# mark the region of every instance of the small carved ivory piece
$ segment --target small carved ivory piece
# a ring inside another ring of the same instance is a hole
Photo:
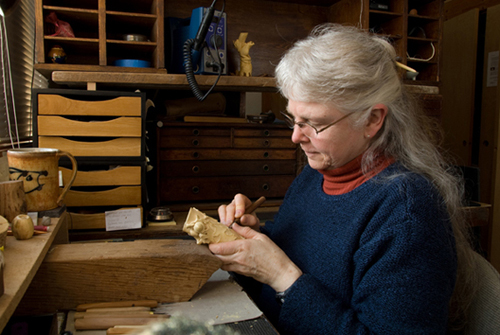
[[[187,216],[182,230],[195,238],[198,244],[207,244],[225,242],[241,239],[245,239],[243,237],[215,219],[206,215],[206,214],[193,207],[191,207]]]
[[[232,42],[234,45],[238,52],[240,56],[240,70],[236,74],[240,76],[245,76],[249,77],[252,76],[252,67],[251,58],[249,55],[249,49],[255,44],[252,41],[246,42],[246,39],[248,35],[248,32],[241,32],[238,39]]]

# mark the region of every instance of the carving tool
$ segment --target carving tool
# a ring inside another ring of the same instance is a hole
[[[255,210],[262,204],[266,201],[266,197],[262,196],[261,197],[248,207],[246,209],[243,215],[252,213]],[[227,227],[231,229],[235,223],[240,224],[241,216],[240,218],[237,218]]]
[[[127,301],[105,302],[101,302],[82,304],[77,306],[76,311],[84,311],[88,309],[103,308],[109,308],[132,307],[147,307],[154,308],[158,306],[158,302],[154,300],[137,300],[133,301]]]
[[[417,73],[418,72],[414,69],[408,66],[397,61],[396,60],[396,65],[401,68],[411,72]]]
[[[109,328],[113,327],[117,325],[148,325],[154,321],[158,322],[158,321],[167,319],[170,316],[166,315],[160,315],[154,318],[148,317],[133,317],[129,318],[125,317],[124,318],[118,317],[114,318],[82,318],[74,320],[75,330],[105,330]]]

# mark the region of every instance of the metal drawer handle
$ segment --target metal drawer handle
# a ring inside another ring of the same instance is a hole
[[[193,135],[197,136],[198,134],[199,136],[200,132],[198,129],[193,129],[192,134],[193,132]]]
[[[268,130],[264,130],[263,134],[264,132],[264,136],[270,136],[270,131]]]
[[[192,156],[194,157],[192,158],[198,158],[199,157],[199,153],[197,152],[193,152]]]
[[[192,170],[194,173],[198,173],[200,170],[199,166],[194,166],[193,165]]]
[[[198,186],[194,186],[192,187],[192,191],[194,194],[198,194],[200,190]]]
[[[264,158],[268,158],[269,157],[269,153],[268,152],[264,152],[263,156]]]
[[[263,144],[265,147],[269,147],[270,145],[270,141],[268,140],[264,140]]]
[[[263,167],[263,171],[268,172],[270,169],[268,165],[264,165]]]
[[[200,140],[194,139],[192,142],[193,146],[198,146],[200,144],[199,141]]]
[[[270,188],[268,184],[266,183],[262,185],[262,189],[265,191],[268,191]]]

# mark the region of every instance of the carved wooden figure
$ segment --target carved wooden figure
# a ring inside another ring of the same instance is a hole
[[[249,55],[249,49],[255,44],[252,41],[246,42],[246,39],[248,35],[248,32],[241,32],[238,39],[232,42],[237,50],[240,56],[240,69],[237,73],[237,75],[242,76],[248,76],[248,77],[252,76],[252,67],[251,58]]]
[[[215,219],[206,215],[206,214],[193,207],[191,207],[183,227],[183,231],[195,238],[198,244],[207,244],[231,241],[241,239],[243,239],[243,237]]]

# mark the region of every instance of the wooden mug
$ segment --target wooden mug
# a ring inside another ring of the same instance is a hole
[[[67,152],[58,149],[44,148],[22,148],[18,149],[12,149],[7,151],[10,180],[22,180],[24,184],[24,191],[26,195],[27,208],[28,212],[35,212],[49,210],[62,205],[65,195],[73,183],[77,173],[77,162],[73,155]],[[67,156],[72,163],[72,175],[70,180],[61,193],[59,185],[59,172],[58,163],[61,156]]]

